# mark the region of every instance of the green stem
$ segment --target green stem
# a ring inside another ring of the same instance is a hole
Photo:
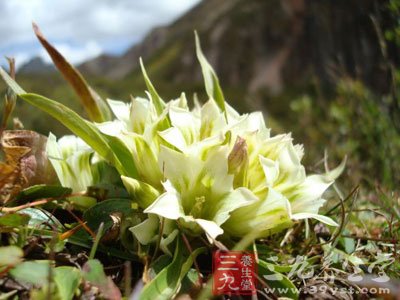
[[[96,252],[101,238],[103,233],[104,223],[102,222],[99,227],[96,235],[95,240],[90,252],[89,259],[90,260],[94,259],[95,255]]]

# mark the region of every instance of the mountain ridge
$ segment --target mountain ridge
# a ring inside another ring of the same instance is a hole
[[[234,0],[230,1],[204,0],[171,24],[151,30],[141,42],[133,46],[120,56],[101,55],[78,66],[79,70],[102,95],[120,99],[129,99],[129,94],[142,95],[146,88],[139,66],[139,57],[143,58],[147,72],[154,84],[167,99],[179,97],[179,91],[186,91],[189,97],[194,92],[204,101],[203,81],[194,46],[194,29],[198,32],[204,53],[218,75],[227,99],[241,112],[258,109],[284,118],[291,99],[306,94],[316,96],[316,105],[323,106],[330,96],[318,97],[319,93],[334,92],[337,81],[344,77],[350,77],[362,81],[375,92],[386,94],[390,92],[389,72],[371,16],[376,17],[383,32],[395,23],[385,11],[387,0],[380,2],[376,0],[321,1],[317,0]],[[399,65],[399,49],[388,43],[387,51],[392,64]]]
[[[185,83],[188,79],[198,82],[202,77],[195,57],[193,31],[197,30],[200,36],[204,52],[225,84],[229,86],[243,85],[249,94],[254,94],[263,89],[274,95],[279,94],[289,86],[303,86],[314,80],[321,81],[322,86],[330,84],[339,76],[346,75],[359,78],[374,88],[383,91],[388,90],[386,70],[382,70],[383,60],[377,37],[370,18],[371,14],[376,13],[376,0],[358,0],[331,2],[299,0],[238,0],[230,1],[204,0],[168,26],[154,28],[140,43],[133,46],[120,57],[102,56],[81,64],[79,68],[83,73],[92,76],[100,75],[115,82],[137,73],[139,56],[157,77],[176,83]],[[157,76],[155,69],[162,74]]]

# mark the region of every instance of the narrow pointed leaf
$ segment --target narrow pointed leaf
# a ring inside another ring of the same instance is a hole
[[[283,297],[287,297],[287,299],[299,299],[299,291],[290,279],[286,276],[278,272],[269,264],[264,261],[259,260],[258,267],[258,272],[259,276],[265,280],[270,287],[275,289],[281,293],[276,296]]]
[[[214,70],[207,60],[202,51],[199,38],[197,32],[195,32],[196,52],[199,61],[201,65],[203,75],[207,94],[209,97],[215,100],[219,107],[224,113],[226,118],[227,117],[225,105],[225,99],[221,88],[219,82],[219,80]]]
[[[311,218],[315,219],[330,226],[338,226],[338,225],[335,221],[330,218],[326,216],[321,215],[312,213],[298,213],[292,215],[292,219],[297,220],[299,220]]]
[[[71,86],[80,99],[89,117],[92,121],[101,122],[106,121],[111,119],[111,113],[107,104],[100,97],[88,84],[80,72],[67,61],[46,39],[41,32],[38,26],[33,22],[33,29],[40,42],[50,56],[54,64]]]
[[[137,172],[133,158],[130,152],[122,142],[113,137],[103,134],[95,125],[80,117],[77,113],[60,103],[36,94],[28,94],[0,67],[0,75],[13,91],[25,101],[41,109],[59,121],[76,135],[86,142],[88,145],[107,161],[111,163],[118,170],[121,175],[137,178]]]
[[[162,112],[165,106],[165,104],[164,102],[159,95],[156,90],[149,78],[146,71],[141,58],[140,59],[140,64],[144,79],[148,90],[150,94],[155,107],[158,114],[160,115]]]
[[[74,133],[82,139],[105,159],[113,164],[116,168],[124,173],[128,173],[122,164],[116,156],[112,148],[112,144],[108,143],[105,135],[100,132],[93,124],[83,119],[76,113],[65,106],[53,100],[34,94],[21,94],[20,97],[29,103],[43,110],[55,118]]]
[[[141,293],[139,297],[140,300],[149,299],[158,300],[162,300],[173,299],[176,294],[179,290],[182,281],[185,276],[189,271],[193,263],[193,261],[200,253],[204,252],[205,248],[199,248],[193,251],[189,257],[182,252],[185,252],[184,246],[179,237],[177,244],[174,257],[172,262],[166,267],[162,269],[152,281],[145,286]]]
[[[16,83],[4,69],[0,67],[0,74],[3,79],[7,85],[7,86],[13,90],[15,94],[19,95],[20,94],[25,94],[26,92]]]

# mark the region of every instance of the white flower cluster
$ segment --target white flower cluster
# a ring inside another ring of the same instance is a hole
[[[198,235],[205,232],[210,239],[215,239],[222,234],[239,238],[254,231],[259,238],[291,226],[294,220],[314,218],[331,225],[337,225],[334,221],[317,213],[324,202],[322,196],[324,192],[342,172],[344,163],[331,172],[321,175],[306,175],[305,169],[301,162],[303,155],[303,146],[294,144],[290,134],[271,136],[270,129],[266,127],[262,113],[258,112],[241,115],[225,102],[214,72],[205,59],[197,43],[197,53],[203,68],[207,92],[210,98],[203,106],[196,102],[193,110],[189,109],[185,95],[166,103],[162,101],[144,73],[149,88],[148,99],[140,98],[133,98],[130,104],[109,99],[108,103],[116,117],[114,121],[96,124],[102,133],[119,139],[131,152],[137,171],[137,178],[122,176],[122,180],[132,197],[151,218],[131,229],[142,243],[149,243],[153,239],[143,231],[158,226],[158,216],[171,220],[177,220],[179,225],[193,235]]]

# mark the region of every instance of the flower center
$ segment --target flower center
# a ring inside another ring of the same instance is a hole
[[[189,213],[192,217],[196,218],[201,216],[201,212],[202,212],[205,201],[205,197],[204,196],[200,196],[195,198],[195,203]]]

